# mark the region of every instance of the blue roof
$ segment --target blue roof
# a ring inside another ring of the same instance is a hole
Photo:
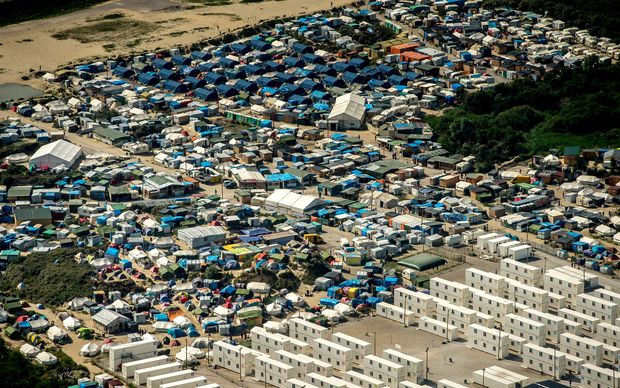
[[[280,182],[293,180],[297,180],[297,178],[291,174],[287,173],[283,173],[279,174],[274,174],[266,175],[265,177],[267,181],[274,182]]]

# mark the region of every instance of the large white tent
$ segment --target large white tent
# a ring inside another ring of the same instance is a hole
[[[362,127],[366,112],[365,101],[364,97],[350,93],[339,96],[336,98],[335,103],[328,117],[328,120],[337,121],[339,129],[358,129]]]
[[[273,210],[283,214],[297,216],[303,216],[312,210],[322,207],[326,202],[314,196],[300,194],[288,189],[276,189],[265,201],[265,207],[269,210]]]
[[[50,168],[54,168],[64,164],[67,168],[71,168],[79,159],[82,155],[82,148],[64,140],[59,140],[54,142],[44,145],[37,150],[30,158],[30,163],[40,167],[46,166]]]

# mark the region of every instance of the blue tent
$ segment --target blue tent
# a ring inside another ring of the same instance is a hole
[[[178,328],[171,328],[167,330],[167,334],[171,336],[173,338],[178,338],[185,337],[186,335],[186,334],[182,329]]]
[[[280,83],[275,79],[273,78],[261,76],[256,79],[257,84],[261,87],[269,87],[273,88],[278,87]]]
[[[357,71],[356,70],[355,66],[349,64],[344,62],[337,62],[331,65],[338,73],[351,72]]]
[[[235,83],[235,87],[240,90],[243,91],[251,93],[256,93],[258,90],[258,85],[254,82],[248,81],[244,79],[240,79]]]
[[[163,83],[163,89],[167,90],[174,93],[185,93],[189,91],[187,84],[183,83],[175,82],[177,81],[168,80]]]
[[[251,48],[241,43],[232,43],[231,46],[232,51],[238,54],[244,55],[251,51]]]
[[[323,89],[323,86],[319,83],[313,80],[309,79],[305,79],[299,84],[306,92],[310,92],[315,90],[319,90]]]
[[[337,87],[342,88],[346,87],[346,82],[342,79],[331,76],[327,76],[323,78],[323,82],[326,86],[331,87]]]
[[[286,57],[283,61],[284,65],[288,68],[297,67],[303,67],[304,65],[304,61],[297,57],[291,56],[290,57]]]
[[[130,69],[125,67],[118,66],[113,70],[113,74],[118,77],[123,78],[128,78],[132,77],[135,73],[134,71]]]
[[[173,68],[173,64],[172,63],[160,58],[156,58],[152,63],[153,67],[157,69],[171,69]]]
[[[263,51],[265,51],[271,48],[271,44],[261,39],[252,39],[250,42],[250,46],[256,50]]]
[[[283,83],[291,83],[296,81],[298,79],[294,75],[286,73],[280,72],[279,72],[275,74],[275,78],[278,80]]]
[[[143,85],[153,86],[160,82],[159,81],[159,76],[153,73],[143,73],[138,76],[138,82],[139,82]]]
[[[211,72],[209,72],[204,75],[204,78],[208,84],[217,85],[224,84],[226,81],[226,77],[220,74]]]
[[[306,53],[302,55],[302,57],[303,61],[307,64],[322,64],[325,62],[323,58],[317,55],[310,53]]]
[[[204,87],[206,85],[206,81],[203,79],[201,79],[193,77],[187,77],[186,76],[185,81],[190,84],[192,89],[195,89]]]
[[[196,77],[200,74],[200,70],[194,67],[188,66],[181,66],[179,70],[179,73],[185,77]]]
[[[215,88],[217,92],[220,97],[230,97],[235,96],[239,93],[237,89],[229,85],[217,85]]]
[[[366,66],[368,62],[366,59],[360,58],[351,58],[353,59],[349,60],[349,64],[354,66],[357,70]]]
[[[205,72],[210,72],[219,67],[218,63],[204,62],[199,64],[198,63],[197,67],[200,71]]]
[[[191,63],[191,59],[183,56],[181,55],[176,55],[171,58],[172,63],[173,63],[179,66],[186,65],[190,65]]]
[[[222,67],[227,68],[232,68],[239,64],[239,62],[235,60],[233,60],[229,58],[224,57],[219,60],[219,63]]]
[[[366,82],[365,77],[359,74],[351,72],[346,72],[342,74],[342,79],[349,84],[358,83],[356,84],[361,84]]]
[[[324,65],[318,65],[314,67],[313,71],[319,74],[322,74],[330,76],[335,76],[339,73],[332,67],[331,67]]]
[[[266,71],[265,69],[259,66],[250,64],[244,67],[243,66],[243,70],[248,76],[253,75],[261,75],[265,73]]]
[[[178,73],[172,70],[166,69],[161,69],[159,72],[159,76],[164,80],[169,80],[178,81],[181,77]]]
[[[192,51],[190,55],[192,59],[204,60],[204,61],[208,60],[213,57],[212,56],[210,53],[201,51]]]

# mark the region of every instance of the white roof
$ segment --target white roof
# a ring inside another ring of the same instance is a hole
[[[364,97],[350,93],[348,94],[342,95],[336,98],[335,103],[329,115],[328,119],[338,118],[338,116],[345,115],[358,120],[362,120],[366,109],[365,106],[365,101]]]
[[[299,211],[303,211],[312,207],[324,201],[310,195],[302,195],[294,192],[288,189],[277,189],[266,199],[265,203],[271,206],[275,206],[286,209],[294,209]]]
[[[51,155],[68,162],[72,161],[77,156],[82,152],[81,147],[68,142],[64,140],[58,140],[56,141],[42,146],[31,156],[30,161],[34,160]]]

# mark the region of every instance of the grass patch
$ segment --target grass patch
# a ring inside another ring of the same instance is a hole
[[[122,19],[103,21],[87,25],[79,26],[59,31],[53,34],[52,37],[59,40],[74,39],[81,43],[104,42],[114,41],[117,42],[133,38],[138,36],[142,36],[158,28],[154,23],[122,18]]]
[[[120,19],[125,17],[125,14],[121,12],[117,12],[115,13],[107,14],[103,16],[96,18],[89,18],[85,21],[89,22],[93,22],[111,20],[115,20]]]
[[[181,36],[189,32],[187,31],[177,31],[175,32],[169,33],[168,35],[172,37],[176,37]]]
[[[201,4],[207,6],[220,6],[229,5],[233,3],[229,0],[184,0],[185,2],[197,4]]]
[[[102,46],[105,50],[109,52],[114,50],[116,46],[116,45],[112,43],[110,44],[105,44]]]
[[[232,22],[233,21],[237,21],[241,20],[241,17],[236,14],[231,13],[215,12],[205,12],[207,13],[202,13],[199,15],[204,16],[225,16],[230,18]]]

